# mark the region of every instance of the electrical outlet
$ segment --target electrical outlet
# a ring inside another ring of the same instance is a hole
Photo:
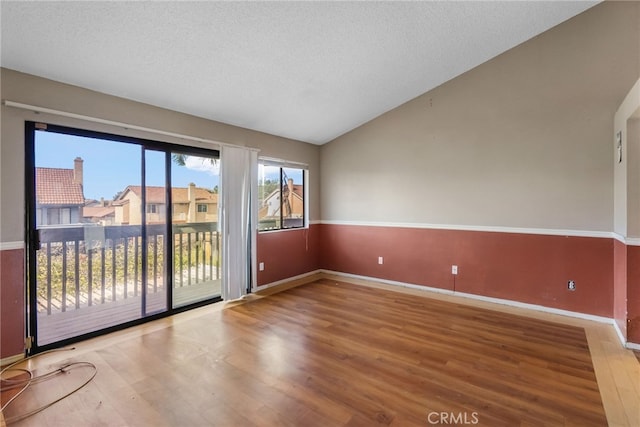
[[[567,286],[568,290],[573,291],[577,290],[576,289],[576,286],[575,281],[571,280],[569,280]]]
[[[259,271],[264,271],[265,265],[264,267],[264,262],[260,262],[259,265]]]
[[[383,258],[384,257],[380,256],[378,258],[378,264],[381,265],[383,264]]]
[[[456,265],[452,265],[451,270],[451,274],[453,275],[457,275],[458,273],[458,266]]]

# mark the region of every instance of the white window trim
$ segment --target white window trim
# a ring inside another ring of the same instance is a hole
[[[258,165],[271,166],[283,168],[287,168],[302,169],[303,171],[304,186],[303,190],[304,204],[304,212],[303,225],[302,227],[288,228],[282,228],[274,230],[258,230],[258,233],[270,233],[288,231],[301,230],[308,229],[310,224],[309,215],[309,165],[306,163],[291,161],[280,159],[260,156],[258,159]]]

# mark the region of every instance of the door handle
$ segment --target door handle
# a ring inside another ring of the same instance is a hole
[[[36,249],[34,250],[39,250],[41,249],[40,230],[37,229],[33,231],[32,235],[32,239],[31,239],[33,247]]]

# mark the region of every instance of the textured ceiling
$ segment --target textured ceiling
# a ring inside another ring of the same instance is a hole
[[[581,12],[598,3],[578,1],[368,2],[150,2],[14,2],[1,0],[1,63],[4,67],[218,121],[320,145],[437,86]]]

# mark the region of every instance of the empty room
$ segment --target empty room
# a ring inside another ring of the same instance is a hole
[[[582,426],[640,426],[640,1],[297,1],[293,2],[177,1],[1,1],[0,72],[0,425],[19,426]]]

